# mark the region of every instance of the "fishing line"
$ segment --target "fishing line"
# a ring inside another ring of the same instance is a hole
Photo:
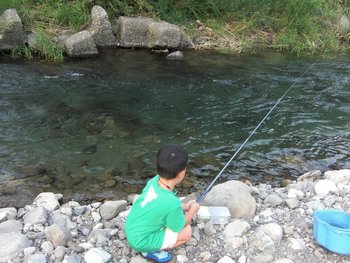
[[[196,201],[197,203],[201,202],[211,188],[224,171],[238,154],[245,145],[258,129],[271,113],[277,106],[281,101],[300,79],[306,75],[306,73],[310,71],[312,67],[317,63],[315,61],[310,67],[303,72],[285,92],[276,102],[274,105],[264,117],[241,145],[221,170],[218,174],[203,192]]]

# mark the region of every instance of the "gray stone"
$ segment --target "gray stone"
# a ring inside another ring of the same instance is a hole
[[[325,205],[320,201],[318,200],[313,200],[315,201],[311,201],[306,203],[307,207],[313,210],[314,211],[318,210],[322,210],[325,209]]]
[[[131,259],[130,263],[149,263],[149,261],[145,258],[139,255],[136,256],[131,258]]]
[[[117,37],[120,47],[133,47],[148,48],[148,27],[155,21],[151,18],[141,17],[130,17],[120,16],[117,21]]]
[[[345,15],[341,15],[341,16],[338,23],[338,29],[340,33],[345,34],[349,32],[350,30],[350,22],[349,18]]]
[[[17,209],[13,207],[10,207],[6,208],[0,208],[0,214],[2,215],[3,219],[4,220],[0,222],[2,222],[7,220],[11,220],[16,219],[17,215]]]
[[[102,204],[99,209],[100,214],[103,219],[109,220],[115,217],[122,211],[126,208],[127,203],[125,200],[122,200],[118,201],[107,201]]]
[[[96,45],[92,36],[90,32],[89,32],[85,30],[82,31],[77,33],[73,35],[68,37],[65,41],[65,50],[67,54],[71,57],[87,57],[94,56],[98,55],[98,51],[96,47]]]
[[[72,240],[72,236],[70,232],[67,227],[55,224],[53,224],[45,229],[44,232],[46,239],[52,242],[55,247],[62,246],[66,246],[69,241]]]
[[[251,235],[249,240],[250,242],[250,246],[251,246],[261,251],[263,251],[266,249],[274,249],[274,243],[273,241],[265,232],[260,229],[255,233]]]
[[[9,220],[0,224],[0,234],[8,233],[13,232],[21,232],[23,228],[23,224],[21,222],[14,220]]]
[[[33,204],[37,205],[39,207],[43,207],[50,212],[52,212],[60,206],[59,201],[58,203],[58,198],[54,193],[50,192],[42,192],[44,193],[40,193],[34,200]]]
[[[88,31],[89,31],[92,36],[97,47],[116,47],[117,45],[117,41],[113,33],[111,24],[109,20],[107,12],[100,6],[97,5],[92,8],[91,13],[91,23],[87,30]]]
[[[279,245],[282,239],[283,235],[283,230],[281,226],[276,223],[270,223],[260,227],[261,231],[262,231],[269,236],[276,246]]]
[[[89,241],[90,241],[96,244],[98,247],[107,245],[110,237],[109,232],[104,229],[95,229],[97,230],[93,230],[89,235]]]
[[[70,218],[68,216],[61,213],[59,212],[61,211],[53,211],[55,212],[51,213],[48,219],[48,224],[50,225],[54,224],[63,225],[63,226],[67,225],[68,221],[70,221]]]
[[[237,219],[232,222],[228,224],[225,228],[223,232],[223,236],[227,239],[231,238],[232,237],[237,237],[235,236],[241,237],[249,231],[251,227],[249,223],[244,220],[241,220]]]
[[[275,193],[269,195],[265,198],[264,203],[267,205],[271,207],[275,207],[280,205],[282,204],[284,200],[277,194],[273,194]]]
[[[24,44],[24,35],[22,22],[15,9],[8,9],[4,11],[0,17],[0,50],[5,50],[14,48],[25,45]]]
[[[299,206],[300,203],[298,199],[294,198],[288,198],[290,199],[286,199],[286,203],[289,209],[293,209]]]
[[[24,225],[25,224],[32,224],[30,225],[40,224],[44,225],[46,223],[48,215],[48,211],[43,207],[37,207],[27,212],[23,218]]]
[[[28,247],[23,250],[24,254],[24,257],[28,257],[29,255],[34,254],[34,253],[36,250],[36,248],[34,247]]]
[[[19,233],[13,232],[11,233],[7,233],[0,235],[0,258],[1,262],[5,262],[14,258],[26,248],[31,246],[30,241],[23,235]]]
[[[65,256],[64,262],[67,263],[81,263],[82,261],[81,257],[80,256],[76,254],[71,254],[73,255]]]
[[[215,234],[216,232],[216,231],[211,221],[210,221],[206,223],[205,224],[203,230],[204,234],[208,236],[211,236]]]
[[[313,170],[308,172],[307,172],[300,176],[299,176],[297,180],[300,181],[314,181],[319,180],[322,174],[323,173],[319,170]]]
[[[162,21],[158,22],[154,22],[149,25],[148,30],[148,47],[151,48],[178,48],[180,47],[181,39],[181,33],[180,29],[176,26],[172,24]]]
[[[27,263],[46,263],[47,261],[46,257],[44,257],[46,256],[40,253],[36,254],[35,254],[31,256],[30,255],[27,261]]]
[[[263,252],[259,254],[254,257],[253,258],[254,262],[257,263],[268,263],[273,261],[273,255],[271,253],[267,252],[263,251],[265,252]]]
[[[231,258],[227,256],[225,256],[221,258],[217,263],[235,263],[235,261]]]
[[[291,259],[287,258],[279,258],[281,259],[277,259],[274,263],[294,263]]]
[[[230,212],[232,217],[237,218],[241,218],[246,219],[250,218],[254,215],[256,208],[256,203],[255,199],[251,195],[249,186],[239,181],[227,181],[227,182],[214,186],[212,189],[207,195],[202,202],[203,205],[212,206],[223,206],[228,208]]]
[[[66,249],[62,246],[59,246],[55,249],[53,254],[54,254],[56,259],[61,261],[64,257],[66,253]]]

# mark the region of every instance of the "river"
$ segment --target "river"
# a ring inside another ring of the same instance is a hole
[[[190,157],[188,177],[185,188],[189,191],[199,182],[196,189],[206,185],[220,170],[287,89],[294,84],[292,89],[271,114],[225,171],[222,180],[235,179],[279,185],[284,178],[295,178],[305,172],[315,169],[322,170],[350,168],[350,54],[342,54],[325,59],[316,57],[298,57],[282,53],[264,52],[258,54],[238,56],[204,52],[185,52],[185,61],[167,61],[164,55],[144,51],[117,49],[96,58],[82,59],[69,59],[63,63],[51,63],[40,61],[15,61],[0,55],[0,199],[2,206],[15,205],[35,197],[38,192],[49,191],[63,194],[66,198],[82,201],[123,198],[129,193],[139,192],[147,179],[155,174],[155,155],[160,146],[166,143],[179,143],[187,149]]]

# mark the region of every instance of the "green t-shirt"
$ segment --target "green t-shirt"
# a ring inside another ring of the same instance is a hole
[[[142,252],[152,252],[160,249],[163,243],[165,232],[165,226],[175,232],[180,232],[183,228],[185,224],[185,218],[182,210],[182,206],[180,200],[176,195],[176,191],[171,192],[162,188],[158,185],[159,174],[151,179],[143,190],[141,195],[134,204],[126,220],[125,229],[126,236],[131,247],[137,251]]]

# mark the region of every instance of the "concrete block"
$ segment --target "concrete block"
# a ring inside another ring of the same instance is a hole
[[[230,212],[227,207],[206,206],[201,206],[200,209],[197,214],[197,223],[204,223],[210,221],[214,224],[227,224],[231,218],[231,216]]]

